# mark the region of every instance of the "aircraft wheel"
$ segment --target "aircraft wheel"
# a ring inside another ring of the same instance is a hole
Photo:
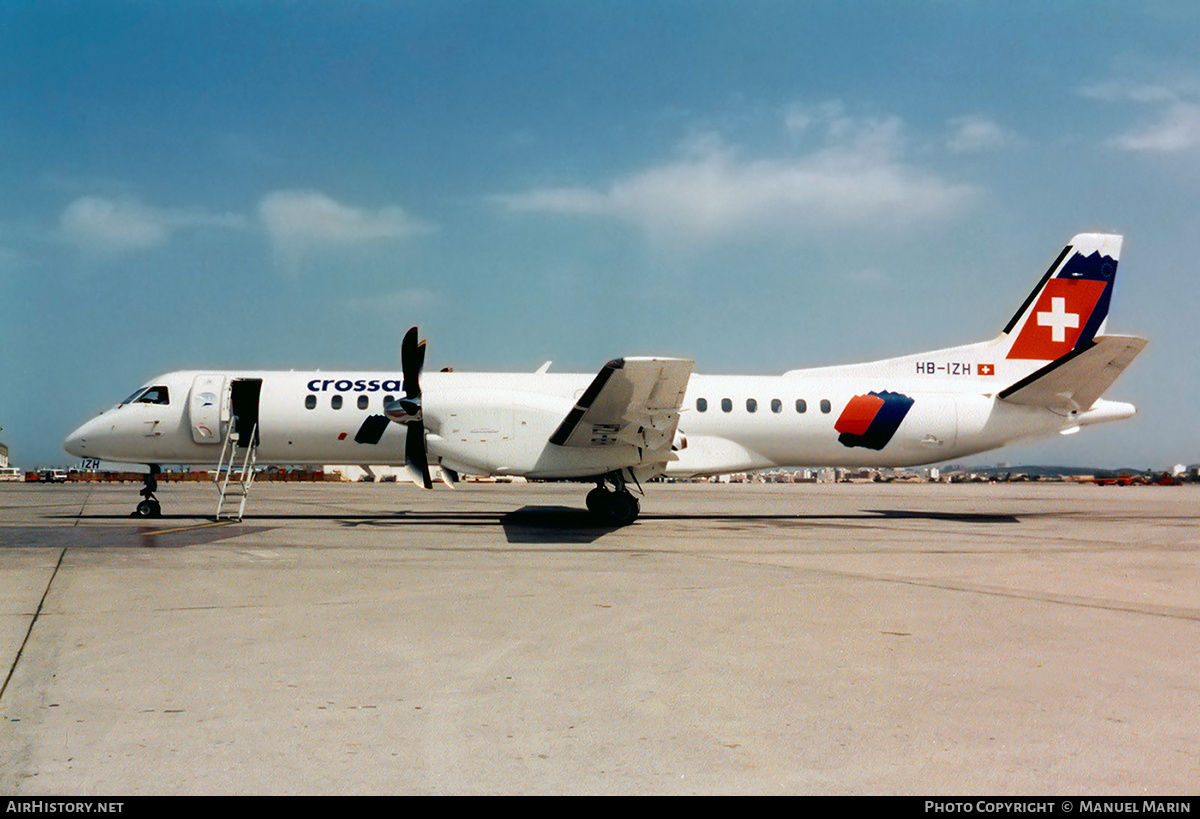
[[[136,508],[135,516],[144,518],[159,517],[161,514],[161,508],[159,502],[149,499],[139,502]]]
[[[612,493],[603,487],[596,487],[587,494],[586,499],[586,505],[589,511],[593,514],[602,517],[606,516],[606,510],[609,504],[609,499]]]
[[[632,524],[640,512],[640,504],[637,499],[627,492],[611,493],[604,515],[608,523],[618,526]]]

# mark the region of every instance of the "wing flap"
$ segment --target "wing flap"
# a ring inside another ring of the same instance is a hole
[[[691,360],[651,358],[624,358],[611,361],[603,367],[551,437],[550,442],[559,446],[598,447],[624,443],[650,452],[669,451],[679,419],[679,413],[694,364]]]
[[[1088,410],[1149,342],[1137,336],[1096,336],[1090,344],[1077,348],[1003,390],[997,395],[1000,399],[1016,404],[1039,406],[1063,413]]]

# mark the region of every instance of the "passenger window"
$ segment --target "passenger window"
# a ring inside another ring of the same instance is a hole
[[[795,403],[796,412],[802,414],[807,411],[807,407],[806,400],[802,399],[797,399]]]
[[[722,411],[728,413],[732,411],[732,403],[731,399],[727,398],[723,398],[721,401],[721,407]]]
[[[343,401],[343,397],[339,394],[334,394],[331,399],[331,408],[337,410],[342,408]]]
[[[308,394],[305,399],[305,408],[311,410],[316,408],[317,402],[317,396],[314,394]]]
[[[169,405],[168,390],[167,386],[155,386],[145,390],[137,400],[138,403],[143,403],[161,405]]]
[[[385,395],[383,405],[385,409],[389,405],[395,401],[395,397],[392,395]]]
[[[771,411],[774,413],[780,413],[782,410],[782,401],[779,399],[771,399]]]
[[[747,412],[752,413],[756,412],[757,408],[757,403],[756,399],[752,398],[748,398],[746,401],[746,406]]]
[[[707,400],[702,397],[697,399],[696,404],[696,409],[700,412],[707,412]]]
[[[360,395],[357,401],[357,405],[360,410],[364,410],[368,408],[369,401],[368,396],[364,395]]]
[[[827,399],[822,399],[820,403],[820,408],[822,413],[828,414],[831,410],[831,402]]]

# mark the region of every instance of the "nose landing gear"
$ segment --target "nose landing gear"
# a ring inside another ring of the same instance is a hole
[[[144,479],[144,486],[140,493],[143,499],[137,505],[130,517],[156,518],[161,516],[161,507],[154,494],[157,488],[157,482],[156,475],[161,472],[161,468],[156,464],[149,464],[149,470]]]

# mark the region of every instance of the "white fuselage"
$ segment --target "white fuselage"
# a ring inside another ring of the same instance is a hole
[[[993,396],[999,385],[986,378],[891,378],[885,387],[912,399],[911,406],[882,449],[845,445],[834,425],[850,400],[881,387],[879,375],[861,375],[852,367],[790,372],[781,376],[691,376],[681,410],[673,456],[666,464],[666,475],[715,474],[776,467],[831,466],[903,466],[939,462],[999,447],[1011,442],[1132,415],[1132,405],[1101,401],[1085,412],[1066,416],[1042,408],[1004,403]],[[257,416],[258,463],[400,465],[405,462],[405,428],[378,422],[375,436],[362,432],[369,417],[382,415],[386,402],[403,395],[400,372],[179,372],[164,375],[146,385],[166,387],[166,401],[122,403],[87,422],[67,438],[66,450],[81,457],[128,463],[215,465],[234,413],[231,385],[262,382],[240,412]],[[459,473],[555,479],[588,478],[640,463],[636,447],[620,442],[599,449],[552,445],[548,440],[595,376],[591,374],[429,372],[421,377],[429,459]]]
[[[1099,398],[1146,345],[1146,339],[1104,333],[1122,241],[1119,235],[1082,233],[1072,238],[1001,332],[989,340],[864,363],[791,371],[778,376],[695,375],[693,360],[639,356],[611,359],[593,374],[521,373],[422,373],[426,350],[414,326],[401,344],[401,372],[175,372],[164,375],[72,433],[64,447],[81,458],[151,465],[138,514],[152,517],[161,509],[153,496],[156,464],[241,465],[242,503],[249,463],[315,464],[407,465],[417,481],[428,489],[434,464],[451,486],[459,475],[504,475],[553,480],[592,480],[598,485],[586,495],[587,508],[608,525],[625,525],[636,519],[640,506],[627,487],[657,475],[708,475],[783,467],[900,467],[957,459],[1011,443],[1134,415],[1134,406]]]

